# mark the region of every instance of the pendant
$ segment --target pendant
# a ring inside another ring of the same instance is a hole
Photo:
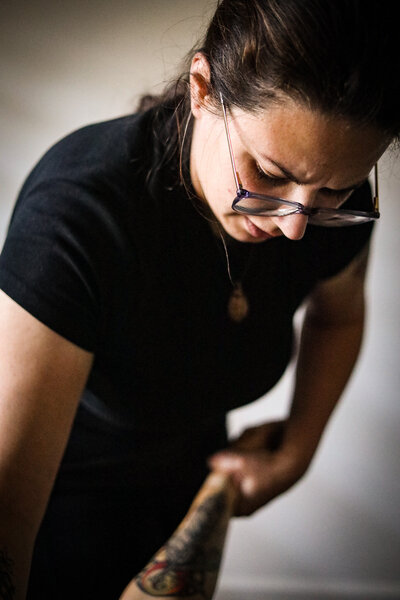
[[[247,299],[243,291],[241,283],[237,282],[234,286],[230,297],[228,303],[228,314],[231,319],[236,322],[239,323],[244,320],[248,313],[249,309],[249,304]]]

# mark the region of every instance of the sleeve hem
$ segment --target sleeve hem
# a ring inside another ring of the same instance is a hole
[[[56,333],[85,350],[93,353],[96,345],[96,341],[94,333],[96,324],[92,323],[92,333],[89,333],[89,323],[94,319],[88,315],[80,315],[80,317],[64,310],[60,319],[60,308],[51,303],[43,295],[32,289],[12,273],[3,267],[0,271],[0,289],[20,306],[38,320]],[[82,320],[87,323],[86,332],[82,327]]]

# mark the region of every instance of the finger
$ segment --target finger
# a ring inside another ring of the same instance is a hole
[[[229,474],[238,491],[238,503],[245,498],[249,499],[254,499],[260,493],[260,488],[264,487],[265,483],[261,480],[260,475],[263,471],[265,476],[266,463],[265,458],[258,457],[253,454],[237,454],[233,452],[223,452],[210,458],[209,462],[213,470],[221,473]]]
[[[272,450],[278,448],[281,443],[284,429],[284,421],[278,421],[276,422],[266,423],[259,426],[246,429],[238,438],[231,443],[231,447],[237,450],[252,450],[258,448],[264,448]]]
[[[232,473],[237,472],[243,469],[245,465],[245,458],[239,454],[231,451],[223,451],[215,454],[208,458],[208,464],[213,470],[220,471],[227,473]]]

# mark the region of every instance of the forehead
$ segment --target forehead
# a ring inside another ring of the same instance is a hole
[[[300,179],[315,179],[340,176],[342,185],[347,178],[350,185],[355,180],[365,178],[388,145],[388,140],[374,127],[363,127],[339,117],[330,116],[289,100],[255,113],[246,112],[236,109],[232,114],[235,129],[246,150],[261,161],[270,159],[284,166]]]

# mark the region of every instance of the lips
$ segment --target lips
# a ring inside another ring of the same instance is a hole
[[[270,239],[276,236],[274,236],[264,231],[258,227],[246,216],[245,219],[245,225],[248,232],[251,236],[257,239],[262,240]]]

